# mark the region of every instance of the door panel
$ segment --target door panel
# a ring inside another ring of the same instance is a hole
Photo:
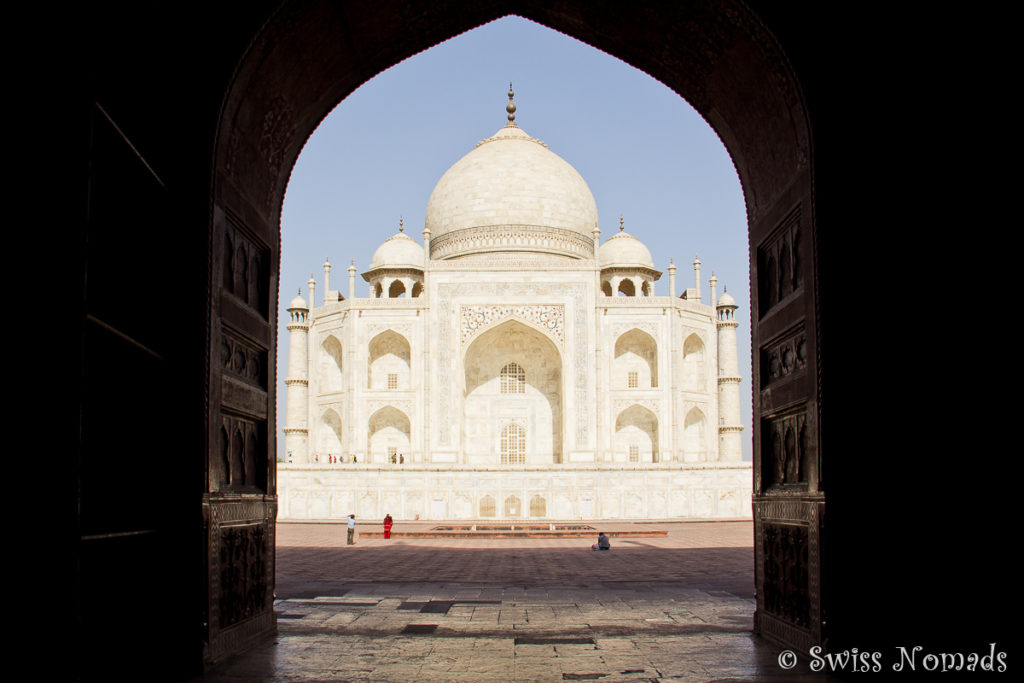
[[[751,270],[754,392],[755,396],[754,459],[755,578],[757,593],[755,631],[804,652],[822,641],[821,556],[821,534],[825,500],[819,485],[817,318],[810,207],[810,186],[806,177],[795,182],[751,229]]]
[[[274,402],[275,370],[271,361],[276,355],[272,302],[276,302],[277,248],[268,236],[272,233],[255,221],[247,222],[229,208],[218,206],[215,210],[212,267],[211,339],[209,352],[208,473],[203,508],[209,590],[207,596],[207,662],[216,662],[276,628],[273,612],[274,547],[276,506],[273,454],[275,450]]]

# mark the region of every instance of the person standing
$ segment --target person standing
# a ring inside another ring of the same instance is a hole
[[[390,539],[391,535],[391,531],[393,524],[393,520],[390,514],[387,514],[385,518],[383,523],[384,527],[384,539]]]
[[[355,518],[354,514],[350,514],[348,518],[347,527],[347,545],[355,545]]]

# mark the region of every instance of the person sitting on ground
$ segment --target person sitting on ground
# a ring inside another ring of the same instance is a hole
[[[610,543],[609,538],[604,532],[600,532],[598,537],[598,541],[592,546],[591,550],[610,550]]]

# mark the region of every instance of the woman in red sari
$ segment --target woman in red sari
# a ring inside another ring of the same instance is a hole
[[[384,526],[384,539],[390,539],[393,522],[391,515],[387,514],[383,522]]]

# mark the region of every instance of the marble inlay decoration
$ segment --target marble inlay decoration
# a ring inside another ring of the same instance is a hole
[[[564,306],[560,305],[462,305],[461,310],[461,341],[464,346],[482,331],[507,318],[518,318],[532,323],[546,332],[561,345],[564,345]]]

